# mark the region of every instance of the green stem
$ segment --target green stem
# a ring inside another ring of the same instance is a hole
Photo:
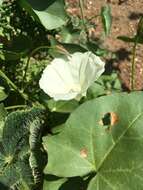
[[[137,40],[134,44],[132,52],[132,60],[131,73],[131,90],[133,91],[135,87],[134,86],[135,79],[134,81],[135,77],[135,60],[136,54]]]
[[[82,20],[85,24],[84,19],[84,9],[83,0],[79,0],[79,5],[81,13]]]
[[[89,41],[88,30],[88,29],[85,22],[84,9],[83,0],[79,0],[79,5],[81,14],[82,22],[83,27],[86,34],[87,40],[88,41]]]
[[[26,108],[28,106],[26,105],[16,105],[14,106],[9,106],[4,108],[7,110],[15,109],[22,108]]]
[[[24,84],[26,77],[27,72],[29,67],[30,60],[33,54],[37,52],[38,50],[43,49],[51,48],[51,47],[44,45],[46,46],[40,46],[36,48],[29,54],[26,64],[24,71],[24,73],[22,83],[22,88],[24,92]]]
[[[0,70],[0,74],[4,79],[5,77],[5,79],[12,88],[21,95],[21,97],[27,101],[29,101],[28,96],[19,90],[17,86],[8,78],[2,70]]]
[[[91,17],[87,20],[90,21],[91,21],[96,18],[102,16],[100,15],[96,15]]]

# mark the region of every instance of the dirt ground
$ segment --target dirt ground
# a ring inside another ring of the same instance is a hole
[[[104,41],[104,46],[116,54],[118,58],[117,60],[108,60],[108,64],[112,65],[114,68],[118,69],[120,78],[124,87],[128,89],[130,89],[131,84],[130,79],[131,72],[132,44],[128,44],[117,39],[117,36],[124,35],[126,35],[130,37],[134,34],[135,34],[137,25],[140,17],[141,16],[143,15],[143,0],[82,0],[84,1],[85,9],[84,11],[85,17],[90,18],[95,16],[93,15],[97,15],[101,13],[100,12],[101,7],[108,3],[111,7],[112,13],[112,29],[110,34],[108,38]],[[139,45],[137,48],[136,65],[135,86],[136,90],[138,90],[143,89],[143,45]],[[91,31],[91,34],[93,38],[95,38],[99,36],[101,32],[101,21],[99,17],[98,17],[94,20],[91,21],[96,23],[96,29]],[[79,14],[79,9],[78,0],[66,0],[70,3],[70,7],[68,11],[72,14]]]

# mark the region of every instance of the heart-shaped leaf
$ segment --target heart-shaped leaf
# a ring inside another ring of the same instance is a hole
[[[89,185],[88,190],[102,189],[109,190],[113,189],[120,190],[124,189],[131,190],[142,189],[143,187],[142,183],[143,175],[143,161],[142,157],[143,153],[143,129],[142,125],[143,121],[143,99],[143,92],[137,92],[129,94],[124,93],[105,96],[86,102],[73,112],[67,121],[65,129],[60,134],[45,138],[44,141],[45,148],[47,149],[49,157],[49,162],[44,172],[65,177],[76,176],[83,176],[92,172],[96,173]]]

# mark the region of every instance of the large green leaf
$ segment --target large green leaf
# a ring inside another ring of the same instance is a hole
[[[41,109],[33,108],[32,110],[26,111],[17,111],[10,114],[7,117],[4,125],[2,137],[2,142],[0,145],[0,184],[1,184],[12,189],[23,190],[29,190],[33,189],[34,186],[38,184],[35,178],[37,177],[35,173],[34,174],[34,169],[33,164],[29,162],[30,157],[34,150],[37,148],[41,149],[40,143],[39,136],[41,136],[40,130],[36,130],[39,129],[42,124],[42,113],[43,113]],[[37,169],[37,176],[40,172],[39,171],[38,165],[36,165]],[[41,159],[43,154],[39,154],[39,159]],[[35,140],[35,136],[37,137],[37,141]],[[35,160],[37,156],[35,152]],[[34,129],[35,126],[35,131]]]
[[[29,176],[28,178],[31,179],[32,177],[32,172],[29,165],[26,160],[29,158],[29,152],[28,154],[29,146],[28,140],[29,134],[29,119],[27,119],[29,113],[25,112],[17,112],[11,113],[6,119],[3,131],[2,141],[2,145],[0,151],[0,158],[1,156],[0,163],[0,183],[9,187],[13,187],[17,184],[20,183],[20,184],[25,182],[25,181],[22,176],[27,176],[23,175],[25,173],[23,169],[25,168],[29,168],[27,171],[31,171],[25,174]],[[34,180],[31,181],[33,182],[29,182],[34,184]],[[27,155],[26,157],[23,155]],[[24,164],[24,168],[23,167]]]
[[[44,138],[44,145],[48,152],[49,160],[48,164],[44,172],[65,177],[76,176],[83,176],[92,172],[96,173],[89,185],[88,190],[93,190],[97,189],[102,190],[124,190],[122,189],[132,190],[143,189],[143,161],[142,157],[143,153],[143,129],[142,125],[143,121],[143,92],[137,92],[129,94],[124,93],[105,96],[86,102],[73,112],[67,121],[65,129],[60,134]]]
[[[41,22],[43,25],[43,26],[49,30],[55,29],[62,26],[62,25],[66,24],[67,20],[67,16],[64,7],[64,0],[41,0],[43,1],[37,0],[20,0],[19,2],[21,6],[25,8],[36,20]]]

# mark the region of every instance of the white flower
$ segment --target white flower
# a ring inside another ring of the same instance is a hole
[[[77,52],[69,56],[62,58],[55,58],[45,69],[39,82],[40,88],[47,94],[55,100],[68,100],[75,99],[80,100],[81,96],[86,96],[87,89],[92,85],[94,81],[98,79],[100,75],[104,72],[104,68],[105,64],[99,57],[94,54],[90,52],[80,53],[81,52]]]

